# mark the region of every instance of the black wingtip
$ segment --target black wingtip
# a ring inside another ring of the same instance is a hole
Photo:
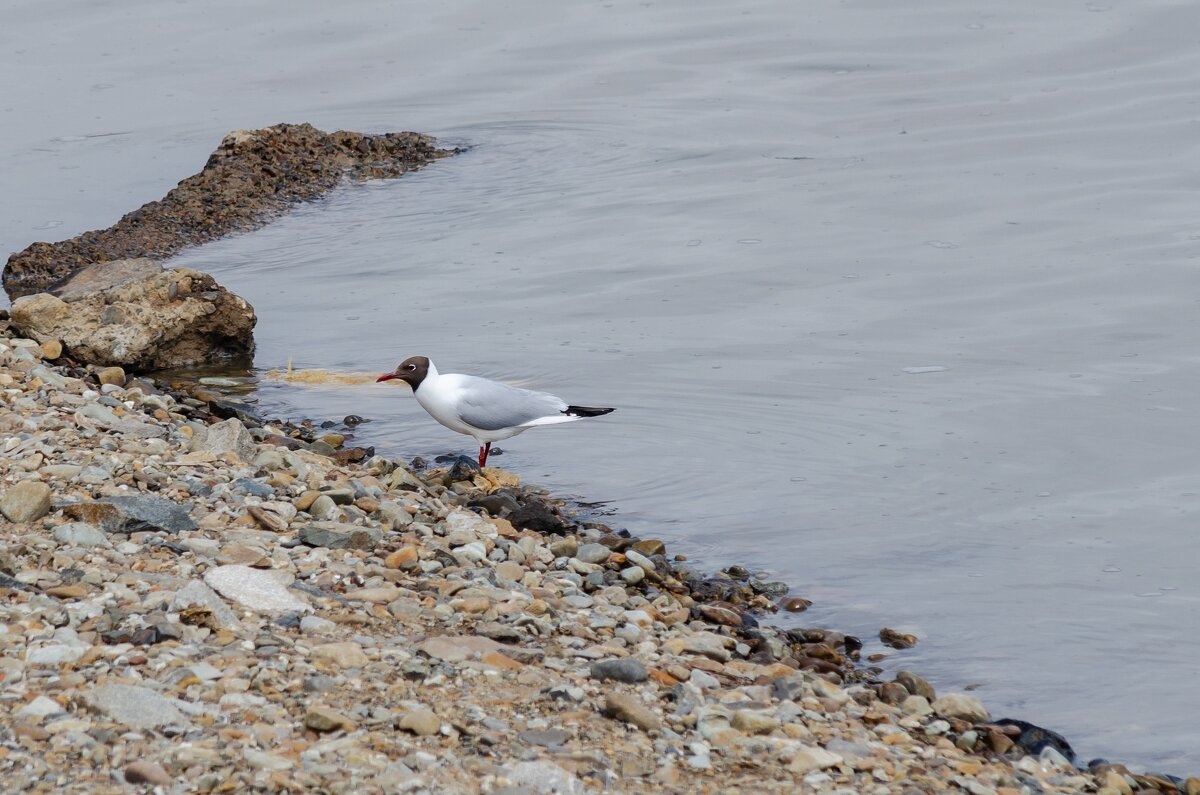
[[[573,406],[569,406],[561,412],[567,416],[578,417],[591,417],[603,415],[613,412],[616,408],[604,408]]]

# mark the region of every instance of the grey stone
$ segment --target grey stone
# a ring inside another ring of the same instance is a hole
[[[340,509],[330,496],[322,494],[309,507],[307,512],[316,519],[327,522],[335,522],[342,514]]]
[[[581,795],[584,791],[583,784],[576,776],[559,766],[547,761],[528,761],[515,764],[508,768],[509,773],[508,778],[516,785],[541,795]]]
[[[39,720],[46,717],[64,713],[66,709],[56,701],[43,695],[40,695],[16,711],[16,716],[22,718],[31,718]]]
[[[271,485],[247,478],[239,478],[233,481],[232,485],[234,489],[253,496],[265,498],[274,496],[275,490]]]
[[[56,527],[53,531],[53,536],[55,540],[64,545],[73,546],[90,546],[111,547],[111,543],[106,534],[97,528],[89,524],[81,522],[73,522]]]
[[[574,557],[579,560],[586,563],[596,564],[601,563],[607,560],[611,554],[612,550],[602,544],[592,543],[588,543],[579,547]]]
[[[527,744],[550,748],[561,746],[571,739],[572,735],[568,732],[560,729],[548,729],[546,730],[526,730],[518,734],[518,739]]]
[[[648,678],[648,673],[644,665],[638,660],[631,658],[624,658],[601,661],[591,665],[590,678],[602,680],[612,680],[629,683],[645,682]]]
[[[172,610],[178,612],[190,607],[198,606],[207,609],[211,614],[218,627],[225,628],[233,628],[239,625],[237,617],[216,592],[203,582],[194,580],[175,593],[172,602]]]
[[[96,526],[108,533],[128,533],[160,530],[171,533],[198,529],[187,508],[164,498],[146,495],[131,495],[108,498],[96,501],[72,504],[64,507],[64,511],[67,515]]]
[[[222,595],[256,611],[274,614],[289,612],[309,612],[311,608],[308,603],[289,590],[274,576],[269,572],[234,563],[210,569],[204,575],[205,583]]]
[[[110,684],[97,687],[88,695],[87,700],[91,708],[115,721],[135,728],[150,729],[168,726],[183,727],[191,724],[173,699],[169,699],[146,687],[118,684]]]
[[[0,500],[0,510],[6,518],[15,523],[33,522],[49,513],[51,492],[48,485],[40,481],[27,480],[18,483],[8,489]]]
[[[357,526],[351,524],[332,522],[317,522],[301,526],[298,531],[299,539],[308,546],[336,549],[349,549],[372,550],[383,536],[378,528]]]
[[[931,704],[933,711],[940,717],[958,719],[974,723],[990,720],[990,715],[980,700],[972,696],[954,693],[941,696]]]
[[[251,435],[241,421],[236,418],[231,418],[209,426],[207,433],[202,440],[198,440],[198,444],[193,445],[194,449],[204,450],[219,455],[234,453],[243,461],[252,461],[257,451],[257,447]]]

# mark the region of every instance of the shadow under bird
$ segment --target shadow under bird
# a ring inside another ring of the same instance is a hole
[[[479,466],[485,466],[492,443],[512,437],[534,427],[564,423],[610,413],[616,409],[569,405],[559,397],[546,393],[524,389],[479,377],[460,374],[440,374],[431,360],[423,355],[405,359],[393,372],[379,376],[376,381],[402,380],[409,384],[418,403],[438,422],[451,430],[474,437],[479,445]]]

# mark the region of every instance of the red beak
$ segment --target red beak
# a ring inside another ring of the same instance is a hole
[[[395,379],[400,377],[395,373],[388,373],[379,376],[376,380],[377,383]]]

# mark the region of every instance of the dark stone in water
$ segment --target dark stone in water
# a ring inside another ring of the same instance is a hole
[[[541,533],[562,534],[569,530],[569,525],[546,505],[541,503],[531,503],[513,511],[506,519],[517,528]]]
[[[358,415],[352,415],[347,415],[343,420],[343,424],[349,427],[353,427],[365,422],[364,418]]]
[[[428,463],[427,460],[420,456],[418,456],[413,458],[410,464],[410,468],[413,470],[422,470],[428,467]]]
[[[374,446],[365,448],[358,446],[334,451],[330,457],[342,464],[351,463],[358,463],[374,455],[375,451]]]
[[[806,610],[811,606],[812,602],[806,599],[797,597],[788,599],[782,601],[779,606],[784,610],[788,612],[802,612]]]
[[[863,647],[863,643],[862,640],[855,636],[848,635],[844,637],[843,646],[848,653],[853,653],[861,651]]]
[[[889,628],[882,628],[879,633],[879,638],[882,643],[896,649],[906,649],[914,647],[918,643],[918,639],[915,635],[907,633],[902,633],[896,630]]]
[[[242,421],[248,427],[260,427],[263,423],[261,416],[247,404],[239,401],[227,400],[213,400],[208,403],[208,410],[215,416],[224,419],[236,418]]]
[[[467,508],[481,508],[494,516],[502,516],[522,506],[509,491],[501,490],[475,498],[467,503]]]
[[[467,503],[467,507],[484,509],[492,516],[499,517],[508,512],[514,511],[520,508],[520,504],[512,494],[506,490],[499,490],[494,493],[473,498]]]
[[[480,468],[477,462],[465,456],[458,456],[448,473],[448,478],[450,482],[464,481],[472,481],[476,475],[480,472]]]
[[[643,539],[632,544],[632,548],[636,551],[648,557],[652,557],[665,554],[665,544],[661,540],[655,539]]]
[[[1075,753],[1067,740],[1061,735],[1055,732],[1018,719],[1002,718],[991,724],[1002,728],[1005,733],[1012,737],[1017,745],[1032,755],[1039,755],[1045,747],[1050,747],[1061,754],[1070,762],[1075,763]],[[1020,732],[1014,735],[1014,730]]]
[[[737,565],[733,565],[724,570],[725,574],[734,579],[741,580],[745,580],[749,578],[750,574],[749,570],[742,566]]]
[[[291,450],[301,449],[305,445],[298,440],[290,437],[275,435],[264,437],[263,443],[269,444]]]
[[[789,592],[790,588],[787,584],[780,581],[768,581],[766,582],[752,578],[749,582],[750,587],[757,593],[765,595],[769,597],[776,598],[784,596]]]
[[[693,594],[707,600],[716,600],[730,602],[735,604],[739,601],[743,601],[744,587],[741,583],[727,579],[706,579],[690,582]]]

